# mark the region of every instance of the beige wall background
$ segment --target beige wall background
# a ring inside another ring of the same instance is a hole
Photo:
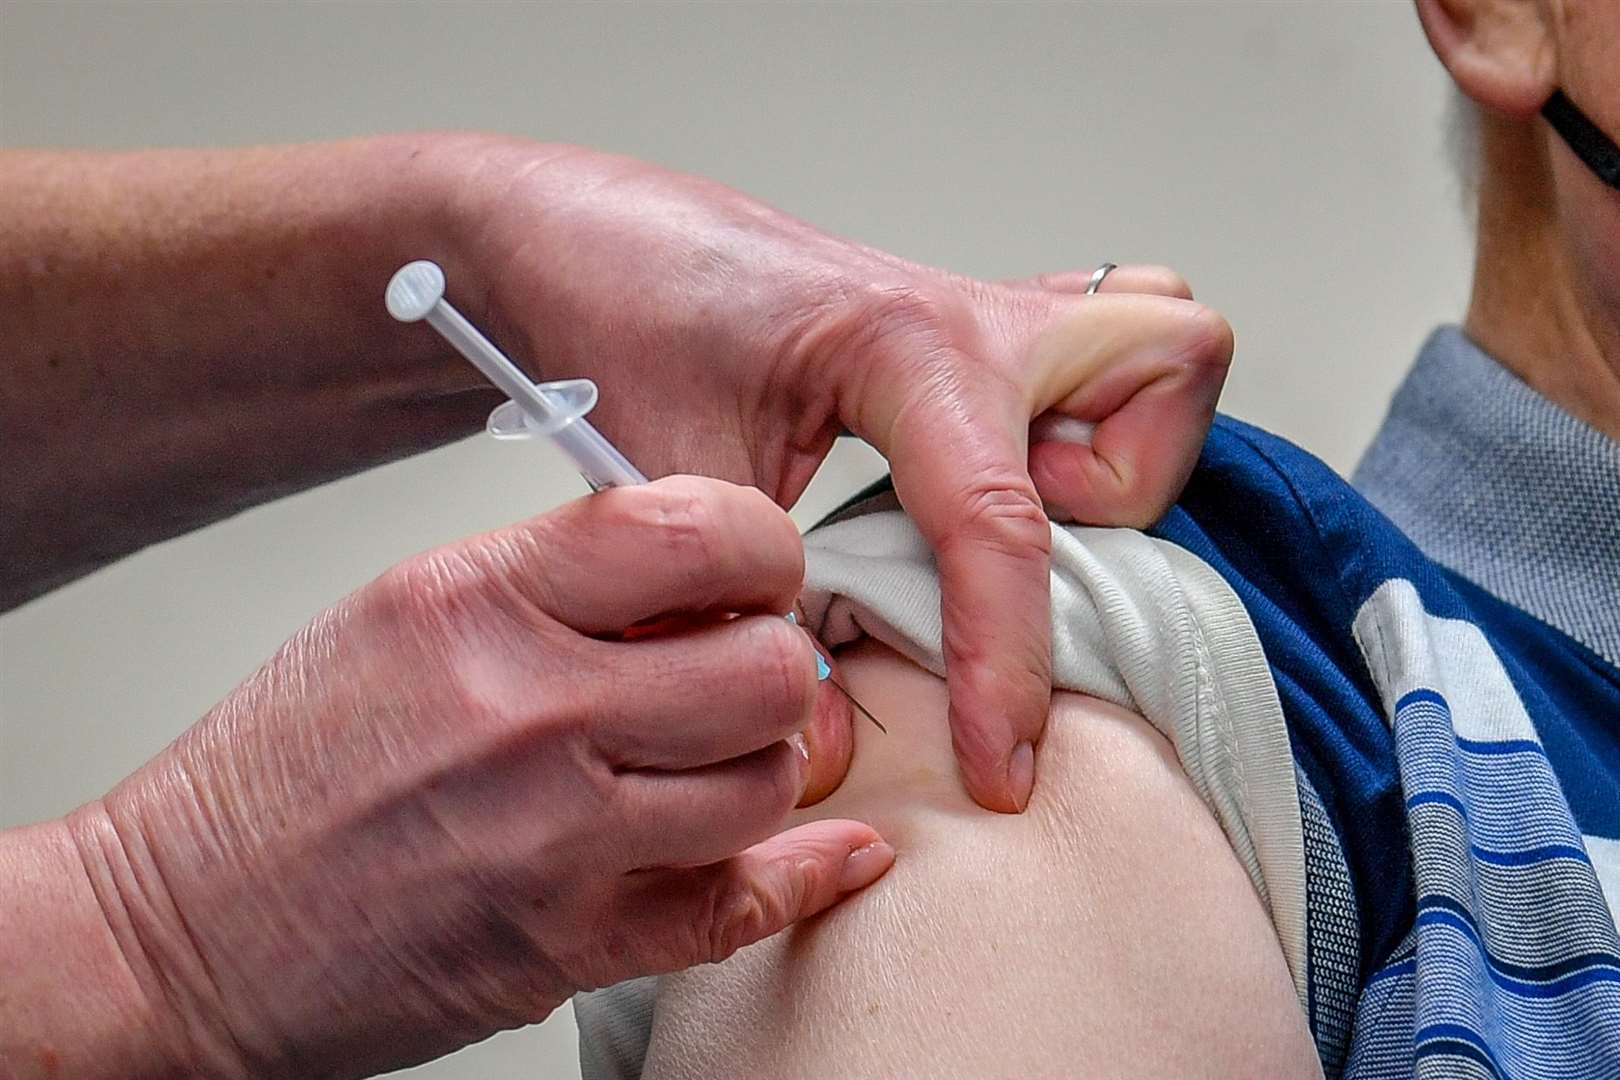
[[[252,144],[419,128],[478,127],[597,145],[713,176],[832,230],[916,259],[991,278],[1128,260],[1171,262],[1235,324],[1240,348],[1223,407],[1307,445],[1343,471],[1355,462],[1409,358],[1431,325],[1460,317],[1468,282],[1468,235],[1442,142],[1445,84],[1406,1],[899,5],[419,3],[0,3],[0,145],[119,147]],[[107,789],[205,711],[314,612],[400,558],[453,537],[529,515],[583,490],[546,452],[473,440],[257,510],[146,552],[0,618],[0,826],[55,816]],[[572,1021],[564,1014],[413,1071],[419,1077],[574,1077]],[[842,447],[801,507],[806,522],[882,467],[870,451]]]

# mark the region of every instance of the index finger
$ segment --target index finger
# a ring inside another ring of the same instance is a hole
[[[1004,812],[1021,812],[1028,802],[1034,777],[1034,748],[1049,712],[1051,675],[1048,563],[1051,539],[1050,526],[1026,467],[1028,415],[1023,393],[1012,384],[987,375],[977,380],[944,380],[896,417],[889,449],[896,492],[935,553],[941,581],[943,642],[953,742],[967,790],[983,807]]]
[[[1042,496],[1084,520],[1143,526],[1163,512],[1183,487],[1208,428],[1232,346],[1224,321],[1199,305],[1163,296],[1116,296],[1028,311],[1027,341],[1005,340],[1020,357],[1008,375],[1003,364],[972,363],[965,355],[934,354],[923,385],[893,417],[887,442],[897,493],[934,551],[941,580],[943,639],[953,738],[968,790],[991,810],[1018,811],[1027,803],[1033,779],[1033,748],[1049,709],[1051,672],[1048,557],[1052,538]],[[1044,442],[1031,459],[1029,419],[1050,409],[1097,424],[1089,446]]]
[[[575,500],[508,531],[503,538],[520,553],[518,583],[536,604],[555,618],[585,635],[618,632],[639,622],[678,613],[788,611],[803,583],[803,542],[790,517],[759,490],[701,477],[675,476],[638,486],[610,489]]]

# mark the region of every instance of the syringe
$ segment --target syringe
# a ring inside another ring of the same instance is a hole
[[[584,417],[598,401],[597,387],[590,379],[573,379],[536,384],[444,298],[446,283],[442,268],[429,260],[410,262],[395,273],[386,290],[386,306],[392,317],[406,323],[425,320],[510,399],[490,415],[486,430],[497,439],[521,439],[547,435],[569,456],[592,490],[646,483],[647,479]]]
[[[426,321],[509,398],[488,417],[487,430],[496,439],[548,437],[567,454],[593,490],[647,483],[647,479],[585,417],[598,400],[597,386],[588,378],[535,383],[445,299],[446,280],[442,269],[432,261],[420,260],[406,264],[393,275],[384,294],[388,312],[401,322]],[[855,708],[882,731],[887,729],[830,674],[830,668],[817,648],[816,655],[818,679],[829,681]]]

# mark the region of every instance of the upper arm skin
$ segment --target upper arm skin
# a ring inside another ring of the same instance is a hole
[[[1265,909],[1218,827],[1181,771],[1171,748],[1143,719],[1095,699],[1059,693],[1040,749],[1035,795],[1024,816],[993,815],[972,805],[956,776],[945,717],[944,683],[881,647],[866,642],[840,657],[844,684],[891,729],[886,736],[860,723],[852,773],[837,793],[798,818],[853,817],[871,822],[897,849],[896,864],[882,880],[821,916],[743,951],[724,963],[664,979],[644,1077],[821,1079],[894,1076],[1013,1077],[1094,1076],[1313,1076],[1321,1073],[1294,988]]]

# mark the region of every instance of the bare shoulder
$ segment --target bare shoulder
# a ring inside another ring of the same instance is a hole
[[[805,817],[851,816],[872,822],[897,847],[896,867],[875,886],[818,919],[753,947],[725,963],[666,979],[659,997],[646,1077],[832,1078],[919,1075],[982,1077],[1318,1075],[1319,1067],[1282,953],[1263,906],[1217,825],[1185,778],[1169,745],[1141,718],[1097,699],[1059,693],[1040,751],[1035,799],[1022,817],[994,815],[974,807],[955,778],[941,681],[882,648],[867,644],[840,659],[847,684],[890,727],[890,735],[859,729],[854,769],[842,788]]]

